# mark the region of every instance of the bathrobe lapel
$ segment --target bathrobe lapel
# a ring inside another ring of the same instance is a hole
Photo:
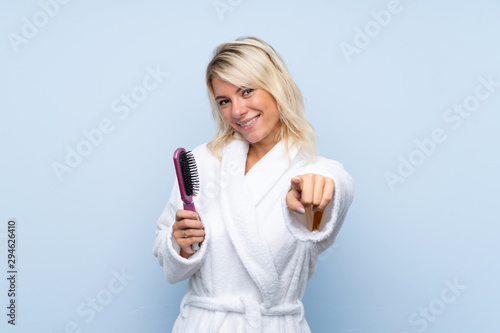
[[[262,293],[264,304],[270,306],[277,303],[279,295],[279,278],[268,245],[262,236],[258,226],[256,207],[258,203],[278,180],[288,167],[288,158],[282,144],[278,143],[274,148],[253,166],[246,176],[244,175],[249,143],[238,140],[234,140],[225,147],[221,163],[220,186],[220,193],[223,218],[230,238],[244,266]],[[296,153],[296,149],[292,149],[292,160]]]
[[[259,203],[270,190],[274,186],[275,186],[285,171],[288,169],[291,162],[295,158],[297,151],[295,145],[289,148],[290,161],[285,149],[285,146],[283,142],[279,142],[249,170],[246,176],[246,181],[253,195],[255,205],[258,205]]]

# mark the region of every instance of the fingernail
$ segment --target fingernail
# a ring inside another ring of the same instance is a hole
[[[305,214],[305,209],[302,207],[298,207],[296,210],[297,212],[301,214]]]
[[[320,210],[321,209],[315,208],[314,209],[313,207],[312,212],[316,212]]]
[[[197,214],[195,213],[193,213],[193,218],[196,219],[197,219]]]
[[[299,181],[300,183],[300,178],[298,177],[294,177],[291,179]]]

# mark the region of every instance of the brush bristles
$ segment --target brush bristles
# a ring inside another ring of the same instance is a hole
[[[189,151],[187,152],[181,152],[179,156],[179,162],[181,167],[181,171],[186,195],[191,196],[197,196],[199,189],[199,183],[198,172],[195,159],[193,154]]]

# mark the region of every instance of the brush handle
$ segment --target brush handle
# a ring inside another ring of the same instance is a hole
[[[185,203],[183,204],[184,210],[188,210],[194,212],[196,212],[195,206],[193,202],[189,203]],[[196,251],[200,249],[202,243],[195,243],[191,245],[191,249]]]
[[[193,212],[197,212],[196,211],[194,203],[184,203],[184,210],[188,210]]]

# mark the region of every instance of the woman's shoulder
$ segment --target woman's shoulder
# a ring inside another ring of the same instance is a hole
[[[339,161],[319,155],[312,159],[310,158],[303,158],[299,157],[297,162],[299,162],[295,164],[294,172],[298,174],[304,174],[308,173],[317,174],[335,179],[339,176],[346,177],[352,181],[352,178],[344,168],[343,164]]]
[[[206,142],[199,145],[191,151],[195,155],[195,159],[202,159],[203,163],[207,163],[211,161],[215,162],[218,161],[217,157],[215,156],[207,146],[208,142]]]
[[[296,157],[296,163],[303,167],[306,166],[313,166],[331,168],[338,168],[343,169],[343,167],[342,163],[334,159],[326,157],[320,155],[308,156],[310,155],[305,156],[299,153]]]
[[[317,156],[317,158],[315,162],[313,163],[316,163],[320,165],[327,165],[331,167],[339,168],[343,169],[343,165],[340,161],[333,159],[321,156]]]

